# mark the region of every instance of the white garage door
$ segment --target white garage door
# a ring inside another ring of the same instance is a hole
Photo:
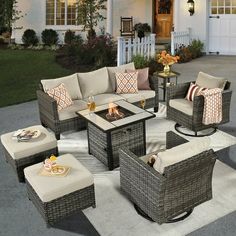
[[[214,53],[228,55],[236,55],[236,0],[210,0],[210,4],[209,27],[209,52]]]

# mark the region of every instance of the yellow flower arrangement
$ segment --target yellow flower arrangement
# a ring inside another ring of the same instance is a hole
[[[171,65],[175,63],[179,60],[179,56],[173,56],[169,54],[168,54],[164,49],[161,53],[157,54],[157,60],[158,62],[163,64],[164,66],[169,65]]]

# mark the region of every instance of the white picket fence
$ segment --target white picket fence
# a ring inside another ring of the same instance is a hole
[[[171,54],[173,55],[175,54],[175,50],[177,49],[182,45],[188,46],[190,44],[191,40],[191,28],[188,28],[187,31],[182,31],[178,32],[172,31],[171,34]]]
[[[126,39],[123,37],[118,37],[117,40],[118,45],[117,54],[117,65],[119,66],[123,64],[125,64],[131,61],[132,57],[137,54],[142,55],[147,58],[150,58],[155,56],[155,34],[150,34],[150,36],[145,37],[140,40],[139,38],[130,39]]]

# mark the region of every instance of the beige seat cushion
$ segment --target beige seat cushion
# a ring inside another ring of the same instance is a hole
[[[208,137],[204,137],[202,138],[198,138],[172,148],[158,153],[156,160],[153,167],[156,170],[160,173],[164,173],[165,166],[166,167],[182,161],[199,154],[209,149],[210,145],[210,138]]]
[[[67,90],[72,100],[77,99],[81,99],[82,97],[82,96],[78,81],[77,73],[73,74],[68,76],[55,79],[40,80],[43,86],[44,91],[47,92],[47,90],[54,88],[58,86],[62,83],[64,83],[65,87]]]
[[[87,108],[87,103],[85,101],[81,100],[74,100],[73,103],[74,104],[70,106],[61,110],[58,112],[59,116],[59,120],[66,120],[72,118],[77,117],[77,114],[74,112],[78,111],[83,110]]]
[[[207,74],[203,72],[199,72],[196,82],[197,85],[201,87],[212,89],[213,88],[219,88],[224,89],[225,86],[227,81],[225,78],[217,77]]]
[[[81,90],[83,98],[86,98],[90,96],[105,93],[111,93],[112,91],[112,89],[108,74],[107,69],[106,67],[90,72],[84,73],[78,73],[78,77]]]
[[[125,99],[121,96],[115,94],[109,93],[107,94],[101,94],[94,96],[94,99],[95,103],[97,106],[106,104],[117,101],[122,100],[123,100]],[[86,98],[85,101],[87,100]]]
[[[124,73],[126,70],[127,69],[135,70],[135,67],[133,62],[131,63],[125,64],[118,67],[107,67],[109,78],[111,82],[112,87],[112,91],[115,92],[116,90],[116,79],[115,74],[116,72],[120,73]]]
[[[193,102],[186,99],[172,99],[170,100],[169,101],[169,106],[174,108],[175,109],[180,111],[190,116],[194,115],[193,114]]]
[[[44,127],[40,125],[36,125],[36,126],[27,127],[27,129],[37,130],[41,131],[41,134],[38,138],[34,139],[29,140],[31,141],[25,142],[17,142],[17,140],[12,138],[12,136],[14,132],[7,133],[2,135],[1,138],[1,142],[13,159],[19,159],[33,155],[41,152],[55,148],[57,145],[57,141],[53,133],[49,133]]]
[[[144,96],[146,100],[147,99],[155,97],[155,91],[151,90],[139,90],[137,94],[120,94],[120,96],[124,98],[128,102],[132,103],[140,101],[142,98],[142,96]]]
[[[63,165],[67,166],[71,168],[67,176],[63,177],[56,177],[40,176],[38,173],[42,167],[44,163],[39,163],[29,167],[25,168],[24,171],[25,177],[30,184],[33,188],[39,197],[43,202],[48,202],[73,192],[84,188],[93,185],[93,177],[91,173],[77,160],[76,160],[74,156],[70,154],[65,154],[57,158],[57,162],[59,165]]]

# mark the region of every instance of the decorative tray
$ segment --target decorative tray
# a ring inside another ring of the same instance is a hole
[[[17,139],[19,141],[27,141],[31,139],[35,139],[39,137],[41,135],[41,131],[40,130],[26,129],[22,129],[18,130],[12,135],[13,139]]]
[[[71,168],[67,166],[64,166],[58,165],[54,167],[53,168],[51,171],[47,171],[44,167],[41,168],[39,172],[39,175],[43,176],[47,176],[52,177],[52,176],[65,177],[69,172]]]

